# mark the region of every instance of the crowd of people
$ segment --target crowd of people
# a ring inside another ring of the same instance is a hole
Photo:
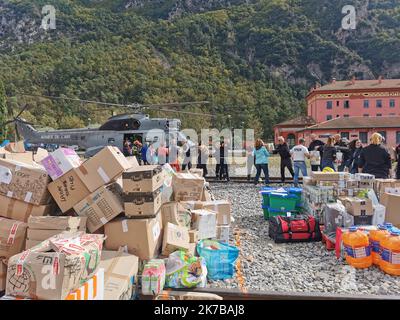
[[[123,146],[123,153],[126,157],[135,156],[140,165],[164,164],[169,163],[176,172],[193,169],[193,159],[197,153],[197,159],[196,168],[201,169],[204,177],[208,177],[208,160],[211,154],[217,161],[215,170],[217,179],[230,181],[228,163],[227,159],[230,146],[229,140],[225,139],[214,145],[211,149],[206,145],[200,142],[196,148],[195,144],[188,137],[183,141],[181,146],[178,145],[176,140],[171,140],[167,147],[165,142],[155,143],[157,142],[149,143],[148,142],[142,143],[137,140],[133,141],[126,139]]]
[[[312,171],[346,171],[353,174],[359,172],[373,174],[377,178],[390,178],[393,160],[398,162],[395,177],[400,180],[400,145],[393,149],[396,156],[392,159],[389,151],[384,144],[384,138],[378,133],[374,133],[371,137],[369,146],[364,146],[358,138],[350,142],[338,134],[327,137],[326,142],[320,141],[314,133],[310,137],[310,143],[307,148],[305,138],[300,138],[297,145],[290,149],[283,136],[278,138],[278,144],[272,149],[260,139],[256,140],[254,146],[249,144],[245,146],[247,161],[247,177],[250,181],[253,168],[257,169],[253,183],[258,184],[263,172],[265,184],[269,184],[269,159],[272,154],[280,155],[280,165],[281,183],[285,182],[285,171],[288,170],[296,186],[299,184],[300,173],[303,177],[308,175],[307,159],[309,159]],[[208,160],[211,155],[216,159],[215,175],[217,179],[230,181],[228,158],[228,152],[231,148],[230,140],[225,139],[211,147],[200,142],[197,147],[188,137],[180,147],[173,139],[168,146],[164,143],[143,143],[126,139],[123,150],[125,156],[136,156],[139,163],[144,165],[169,163],[174,170],[179,171],[190,170],[193,166],[193,156],[197,154],[196,168],[203,170],[203,176],[208,177]]]
[[[371,137],[369,146],[364,146],[360,140],[356,139],[350,142],[345,138],[338,134],[328,137],[326,142],[320,141],[314,133],[310,137],[311,142],[307,148],[305,145],[305,139],[300,138],[298,144],[290,150],[283,137],[278,137],[278,144],[272,154],[280,154],[281,164],[281,180],[285,183],[285,169],[288,169],[294,180],[294,184],[298,186],[300,171],[303,177],[308,175],[306,161],[306,159],[310,159],[311,171],[336,171],[341,172],[345,171],[353,174],[359,172],[371,174],[378,178],[386,179],[391,177],[392,165],[393,161],[397,161],[396,178],[400,179],[400,145],[393,149],[396,156],[392,159],[389,151],[384,144],[384,137],[378,133],[374,133]],[[254,183],[258,183],[257,175]],[[265,171],[268,172],[268,166]]]

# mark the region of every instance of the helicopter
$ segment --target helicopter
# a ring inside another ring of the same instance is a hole
[[[141,112],[144,109],[156,109],[160,111],[184,113],[194,115],[214,117],[209,114],[181,111],[175,111],[167,109],[163,109],[163,107],[178,107],[192,105],[199,105],[210,104],[207,101],[145,105],[137,104],[127,105],[60,97],[40,96],[40,97],[52,99],[78,101],[82,103],[88,103],[134,109],[135,112],[116,115],[111,117],[103,124],[96,128],[65,129],[61,130],[39,130],[35,129],[33,124],[28,122],[20,116],[30,105],[25,105],[19,113],[11,120],[4,123],[3,126],[9,125],[14,123],[16,135],[24,138],[25,142],[34,146],[47,145],[70,146],[76,146],[80,149],[85,150],[85,157],[91,157],[106,146],[118,146],[122,151],[124,141],[128,140],[132,141],[137,141],[142,144],[146,142],[152,143],[158,141],[165,140],[167,144],[174,138],[179,145],[186,140],[186,136],[181,132],[181,120],[175,118],[171,119],[165,118],[150,118],[150,116]]]

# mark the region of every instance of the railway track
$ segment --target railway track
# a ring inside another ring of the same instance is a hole
[[[200,293],[211,293],[222,297],[225,301],[240,300],[400,300],[400,296],[380,295],[343,294],[329,293],[296,292],[259,291],[251,291],[244,293],[239,290],[231,289],[229,290],[213,288],[197,288],[193,289],[173,289],[174,291],[178,291]],[[141,295],[138,297],[142,300],[150,300],[154,297]]]
[[[254,183],[254,177],[249,180],[245,177],[231,177],[229,182],[225,180],[220,180],[215,177],[207,177],[206,180],[211,183],[238,183],[250,184]],[[281,178],[279,177],[270,177],[269,179],[271,184],[276,184],[281,183]],[[289,184],[293,184],[293,179],[286,179],[285,183]],[[302,181],[302,178],[299,178],[299,182],[301,185]],[[260,184],[264,182],[260,178]]]

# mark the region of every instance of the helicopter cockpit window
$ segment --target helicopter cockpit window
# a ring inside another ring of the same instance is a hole
[[[100,130],[125,131],[128,130],[138,130],[140,127],[140,121],[139,121],[135,119],[123,119],[121,120],[111,120],[106,123],[102,126],[101,125]]]

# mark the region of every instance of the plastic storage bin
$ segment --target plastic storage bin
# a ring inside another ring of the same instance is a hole
[[[284,211],[291,211],[295,210],[296,206],[297,198],[296,196],[290,194],[284,193],[271,192],[269,195],[269,208]]]

